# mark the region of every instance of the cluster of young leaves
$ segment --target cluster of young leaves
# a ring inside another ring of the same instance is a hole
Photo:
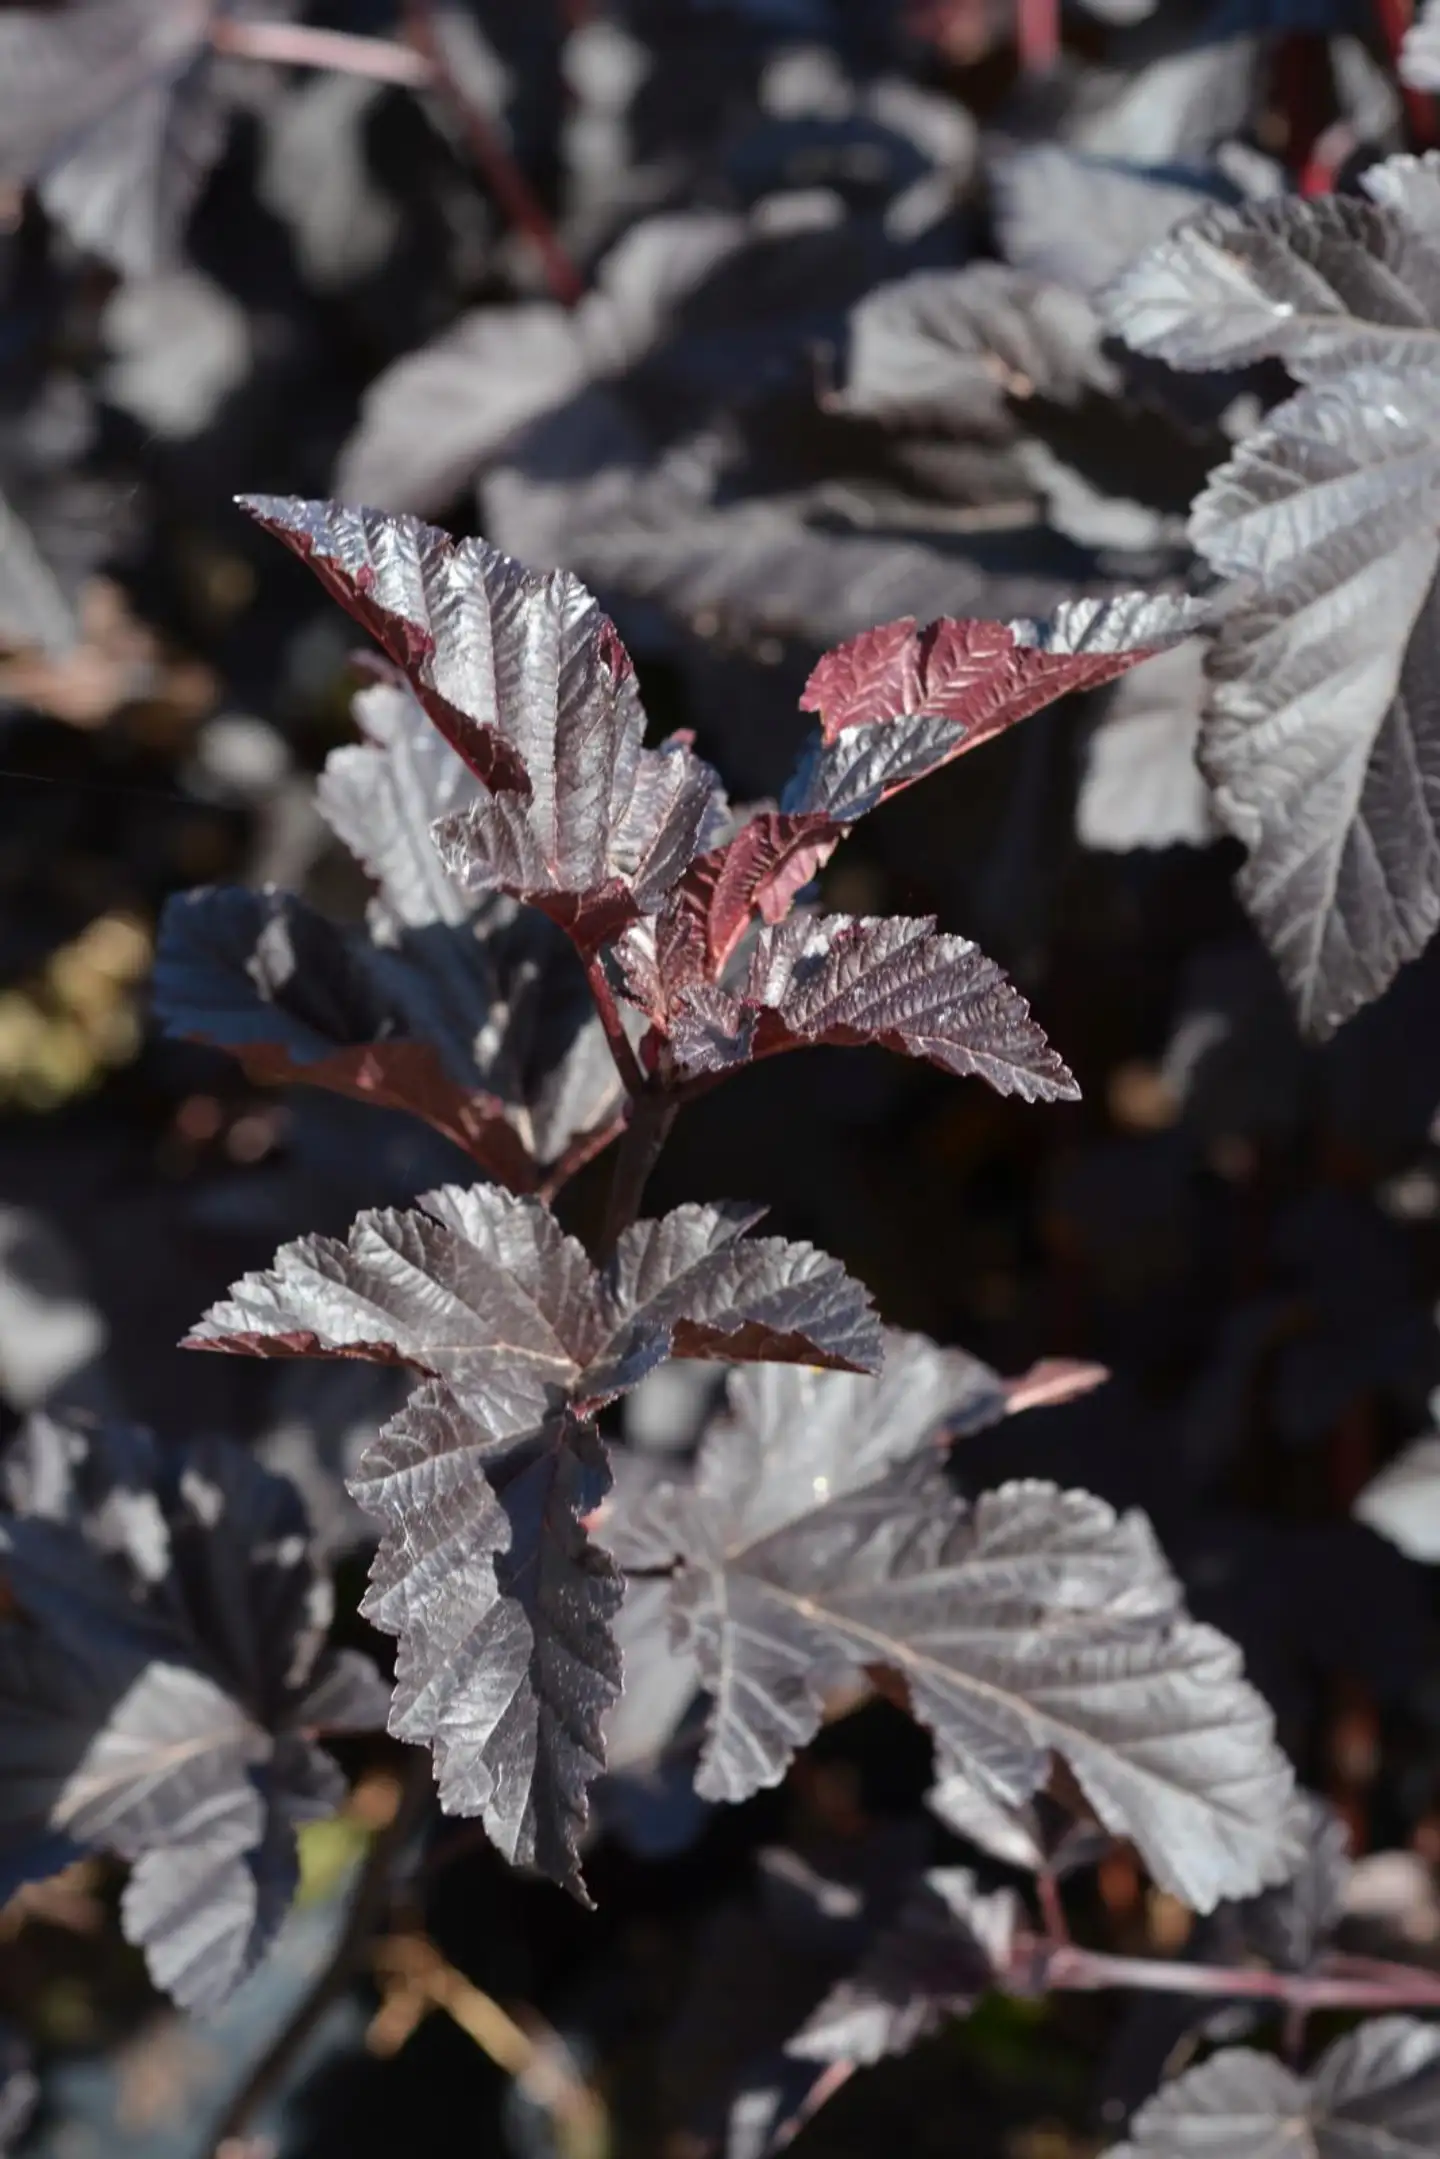
[[[9,1886],[54,1870],[81,1849],[111,1852],[132,1866],[120,1911],[126,1936],[144,1950],[154,1982],[187,2008],[206,2009],[220,2002],[264,1954],[297,1887],[296,1823],[335,1811],[347,1786],[316,1738],[383,1725],[389,1688],[364,1656],[325,1648],[333,1598],[328,1571],[316,1563],[308,1521],[293,1484],[264,1470],[243,1448],[218,1440],[167,1452],[143,1429],[35,1417],[5,1452],[0,1520],[0,1724],[4,1737],[0,1798],[0,1860]]]
[[[671,1568],[669,1622],[716,1702],[696,1782],[702,1795],[735,1799],[777,1779],[819,1722],[836,1677],[882,1665],[936,1734],[946,1784],[973,1786],[977,1810],[1013,1823],[1062,1758],[1107,1826],[1137,1838],[1159,1876],[1201,1906],[1278,1876],[1290,1857],[1278,1824],[1288,1775],[1230,1644],[1185,1619],[1176,1587],[1143,1523],[1049,1486],[1008,1486],[970,1511],[945,1497],[935,1434],[1002,1414],[1007,1392],[970,1359],[897,1337],[886,1355],[864,1291],[811,1247],[748,1237],[756,1209],[694,1206],[626,1226],[598,1267],[537,1200],[450,1185],[406,1210],[362,1213],[346,1240],[302,1238],[205,1316],[190,1344],[254,1355],[355,1357],[412,1368],[425,1380],[362,1458],[352,1489],[385,1528],[364,1610],[401,1641],[391,1731],[433,1745],[443,1804],[481,1815],[499,1848],[580,1890],[579,1839],[621,1673],[612,1630],[624,1564]],[[781,807],[737,818],[686,740],[647,749],[633,671],[615,632],[573,577],[529,573],[477,540],[457,544],[413,520],[268,499],[249,505],[375,635],[473,784],[433,825],[440,855],[457,887],[526,904],[565,930],[587,968],[631,1094],[630,1122],[745,1060],[817,1041],[885,1043],[1034,1100],[1073,1093],[1073,1083],[1003,976],[970,945],[923,922],[852,919],[795,906],[799,889],[867,809],[1072,687],[1112,678],[1191,623],[1179,602],[1080,603],[1052,624],[896,623],[826,657],[804,693],[822,725]],[[668,1356],[885,1373],[877,1383],[767,1374],[732,1396],[732,1423],[702,1451],[693,1494],[654,1492],[638,1525],[612,1506],[603,1547],[586,1530],[611,1477],[596,1416]]]

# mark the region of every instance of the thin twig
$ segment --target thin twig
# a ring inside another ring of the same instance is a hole
[[[209,36],[212,47],[220,52],[272,63],[339,72],[379,82],[414,88],[429,86],[436,74],[431,62],[410,44],[284,22],[255,22],[222,16],[211,25]]]
[[[1046,1988],[1065,1991],[1096,1991],[1119,1988],[1225,1998],[1267,2000],[1295,2011],[1424,2008],[1440,2009],[1440,1976],[1401,1965],[1392,1966],[1385,1978],[1295,1974],[1252,1968],[1220,1967],[1156,1959],[1116,1956],[1068,1945],[1040,1945],[1039,1972]]]
[[[606,2117],[602,2102],[581,2076],[561,2039],[546,2026],[532,2032],[447,1961],[427,1936],[399,1936],[377,1944],[374,1960],[377,1971],[391,1984],[388,2000],[371,2027],[372,2050],[389,2053],[397,2050],[427,2008],[440,2008],[555,2121],[557,2142],[567,2159],[599,2159],[606,2147]],[[537,2027],[542,2021],[531,2010],[526,2016]]]
[[[329,1959],[281,2031],[254,2064],[228,2104],[213,2134],[212,2147],[218,2152],[227,2142],[242,2139],[254,2114],[289,2073],[332,2004],[340,1998],[364,1962],[372,1932],[383,1913],[390,1890],[392,1872],[422,1814],[433,1787],[433,1773],[428,1751],[416,1748],[406,1762],[395,1813],[372,1839],[353,1889],[341,1931]]]
[[[429,68],[428,79],[449,104],[467,139],[472,156],[510,222],[529,240],[541,262],[554,297],[565,307],[575,306],[584,294],[584,281],[561,244],[551,220],[490,119],[458,81],[434,19],[432,0],[406,0],[405,23],[410,43]]]
[[[623,1232],[637,1219],[646,1184],[678,1114],[679,1104],[673,1095],[654,1090],[637,1096],[632,1102],[630,1117],[616,1157],[605,1222],[597,1258],[603,1262],[612,1254]]]

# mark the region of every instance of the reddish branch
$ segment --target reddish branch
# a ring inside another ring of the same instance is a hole
[[[475,161],[508,219],[529,241],[542,264],[553,295],[564,306],[574,306],[583,295],[584,282],[560,242],[549,217],[492,122],[457,79],[436,26],[431,0],[406,0],[406,27],[410,43],[429,65],[431,83],[450,106],[463,132]]]
[[[433,89],[450,107],[465,136],[471,155],[506,217],[534,248],[555,298],[570,307],[583,296],[583,281],[561,244],[546,213],[487,113],[480,109],[458,81],[435,25],[429,0],[408,0],[405,43],[320,29],[301,24],[220,19],[211,26],[210,41],[218,51],[277,64],[332,70],[413,89]]]
[[[1039,74],[1052,70],[1058,63],[1061,52],[1060,0],[1017,0],[1016,38],[1021,64],[1027,72]]]
[[[407,87],[426,87],[435,79],[431,63],[411,45],[284,22],[252,22],[222,16],[211,25],[210,42],[219,51],[261,61],[337,72]]]
[[[1121,1988],[1218,1998],[1268,2001],[1291,2011],[1440,2009],[1440,1974],[1404,1965],[1336,1957],[1325,1959],[1314,1973],[1297,1974],[1246,1967],[1218,1967],[1188,1962],[1112,1955],[1060,1942],[1021,1943],[1015,1959],[1016,1976],[1023,1974],[1026,1992],[1103,1990]]]

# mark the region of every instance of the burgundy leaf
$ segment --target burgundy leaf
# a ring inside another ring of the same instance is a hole
[[[805,777],[795,809],[818,807],[836,790],[836,759],[859,756],[859,746],[843,739],[850,731],[907,728],[905,760],[892,775],[876,774],[880,800],[1017,723],[1065,694],[1100,687],[1194,630],[1198,613],[1192,603],[1132,593],[1111,600],[1067,602],[1046,625],[943,618],[920,629],[911,617],[863,633],[827,654],[811,673],[800,703],[818,715],[824,748]],[[915,726],[920,721],[948,723],[950,733],[933,727],[928,737]]]
[[[435,833],[446,868],[464,891],[504,891],[549,913],[587,955],[657,906],[710,839],[724,804],[714,776],[678,736],[654,751],[643,747],[644,721],[628,653],[584,586],[566,572],[532,573],[478,539],[459,542],[415,519],[276,498],[246,498],[253,515],[303,557],[404,671],[431,720],[493,794],[443,818]]]
[[[303,1082],[423,1118],[501,1182],[525,1192],[569,1173],[614,1135],[620,1110],[620,1082],[575,954],[550,923],[497,895],[465,921],[400,928],[382,902],[367,933],[341,930],[290,894],[204,888],[171,899],[162,919],[153,984],[156,1011],[171,1033],[225,1047],[260,1084]]]
[[[400,1641],[390,1728],[395,1737],[432,1745],[441,1800],[447,1813],[481,1816],[497,1846],[511,1862],[535,1865],[585,1900],[577,1842],[588,1815],[587,1788],[605,1765],[600,1720],[620,1694],[620,1659],[610,1630],[623,1595],[618,1569],[581,1526],[610,1482],[605,1450],[592,1424],[562,1409],[505,1443],[442,1384],[426,1382],[363,1455],[350,1489],[385,1526],[362,1611]]]
[[[690,1357],[786,1359],[851,1368],[879,1363],[881,1337],[864,1291],[812,1246],[747,1236],[755,1210],[690,1206],[628,1228],[602,1271],[542,1206],[487,1187],[444,1187],[409,1210],[362,1214],[346,1242],[310,1237],[281,1248],[273,1271],[248,1277],[196,1327],[188,1345],[259,1355],[357,1356],[405,1364],[431,1377],[364,1456],[351,1489],[386,1525],[365,1610],[401,1640],[393,1731],[433,1745],[443,1804],[452,1811],[480,1813],[500,1847],[582,1893],[576,1852],[589,1782],[604,1765],[600,1723],[618,1688],[619,1663],[610,1628],[621,1595],[615,1563],[590,1543],[584,1524],[606,1495],[610,1471],[590,1413],[634,1385],[672,1350]]]
[[[574,580],[530,578],[518,565],[477,541],[460,542],[412,517],[395,517],[298,498],[256,496],[237,498],[256,520],[308,564],[329,592],[370,632],[405,675],[435,726],[487,788],[530,793],[531,781],[521,749],[508,737],[515,704],[544,697],[546,684],[553,699],[587,632],[575,623]]]
[[[932,919],[835,917],[795,918],[760,932],[752,951],[746,980],[737,992],[703,985],[680,989],[670,1021],[670,1047],[680,1072],[689,1078],[718,1073],[745,1062],[803,1046],[875,1044],[925,1059],[961,1076],[981,1076],[998,1091],[1031,1101],[1078,1098],[1076,1083],[1029,1013],[1029,1007],[997,967],[966,939],[937,933]]]
[[[853,1974],[836,1986],[790,2042],[787,2051],[805,2059],[829,2062],[870,2063],[907,2050],[951,2017],[966,2014],[1006,1970],[1022,1908],[1013,1889],[982,1892],[974,1874],[960,1867],[928,1871],[913,1887],[892,1924],[882,1930]]]
[[[734,835],[693,862],[666,905],[672,932],[693,945],[706,979],[717,979],[755,917],[774,925],[785,918],[795,897],[829,858],[844,833],[828,816],[791,816],[765,809],[750,818]]]

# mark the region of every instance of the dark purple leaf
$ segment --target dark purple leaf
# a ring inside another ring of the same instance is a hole
[[[1249,850],[1239,889],[1291,989],[1306,1032],[1323,1037],[1381,991],[1440,925],[1440,738],[1434,702],[1439,414],[1432,366],[1440,341],[1440,198],[1432,162],[1398,159],[1365,175],[1370,202],[1335,196],[1211,213],[1174,234],[1118,281],[1107,301],[1111,325],[1137,349],[1186,368],[1218,368],[1273,355],[1304,385],[1214,475],[1192,511],[1191,536],[1209,565],[1238,584],[1209,657],[1210,696],[1199,751],[1220,820]]]
[[[754,1212],[694,1206],[628,1228],[602,1272],[542,1207],[485,1187],[430,1193],[413,1212],[362,1215],[345,1244],[313,1238],[282,1248],[273,1273],[247,1277],[189,1338],[190,1345],[262,1355],[350,1355],[406,1364],[435,1378],[385,1427],[360,1464],[353,1491],[386,1525],[365,1610],[401,1641],[393,1731],[432,1744],[446,1809],[481,1815],[500,1848],[583,1893],[577,1859],[588,1785],[604,1764],[600,1722],[619,1692],[619,1658],[609,1629],[620,1599],[619,1573],[582,1526],[604,1498],[610,1473],[589,1413],[633,1385],[664,1356],[775,1359],[851,1366],[878,1363],[881,1340],[864,1292],[813,1247],[742,1236]]]
[[[925,271],[867,295],[850,316],[848,354],[841,385],[827,400],[840,412],[889,424],[1005,438],[1014,430],[1010,401],[1040,396],[1059,404],[1077,404],[1087,392],[1113,390],[1116,372],[1100,351],[1100,327],[1088,302],[1069,291],[1000,264],[976,263],[957,270]]]
[[[478,540],[457,541],[415,520],[276,498],[250,498],[245,506],[296,551],[404,670],[431,720],[488,788],[500,791],[442,819],[436,834],[444,864],[463,891],[505,891],[551,915],[587,954],[659,903],[709,840],[724,805],[713,776],[678,737],[654,751],[643,747],[644,721],[627,652],[585,588],[565,572],[533,574]]]
[[[938,934],[932,920],[801,916],[760,932],[751,950],[747,974],[735,992],[702,984],[680,988],[672,1003],[668,1034],[677,1069],[687,1078],[719,1073],[741,1063],[804,1046],[874,1044],[928,1060],[960,1076],[980,1076],[998,1091],[1032,1101],[1077,1098],[1075,1082],[1002,972],[966,939]]]
[[[1185,1617],[1177,1586],[1143,1516],[1120,1516],[1091,1496],[1036,1483],[1008,1485],[967,1508],[932,1467],[930,1438],[945,1416],[939,1400],[917,1398],[902,1365],[875,1382],[761,1374],[732,1381],[732,1413],[706,1437],[692,1483],[657,1492],[649,1504],[648,1549],[663,1549],[662,1528],[680,1561],[672,1578],[675,1639],[693,1653],[713,1708],[697,1787],[707,1796],[736,1800],[782,1777],[792,1754],[817,1731],[829,1689],[861,1669],[895,1673],[937,1741],[939,1775],[962,1777],[1002,1813],[1023,1807],[1048,1781],[1052,1755],[1066,1762],[1107,1829],[1135,1840],[1159,1881],[1201,1910],[1287,1877],[1301,1857],[1285,1807],[1291,1783],[1266,1707],[1242,1679],[1234,1645]],[[835,1393],[840,1414],[810,1422],[800,1387],[818,1402]],[[896,1414],[865,1416],[866,1389],[881,1399],[893,1386]]]
[[[787,2052],[805,2059],[835,2063],[868,2064],[905,2051],[953,2017],[965,2015],[1007,1968],[1021,1906],[1013,1890],[982,1892],[974,1875],[961,1867],[931,1870],[914,1886],[893,1923],[882,1931],[853,1974],[835,1987],[789,2043]]]
[[[344,1780],[311,1743],[313,1732],[365,1729],[383,1721],[388,1690],[363,1657],[323,1652],[331,1595],[311,1556],[308,1529],[295,1492],[240,1450],[215,1441],[164,1458],[148,1435],[122,1427],[68,1427],[37,1418],[6,1458],[6,1493],[13,1512],[0,1517],[0,1571],[18,1618],[0,1625],[0,1715],[6,1726],[0,1817],[6,1839],[59,1832],[77,1843],[115,1852],[133,1865],[121,1912],[128,1937],[145,1949],[154,1979],[187,2008],[214,2007],[258,1960],[288,1906],[296,1878],[293,1823],[339,1804]]]
[[[514,1863],[533,1864],[584,1899],[577,1844],[588,1815],[587,1788],[605,1764],[600,1722],[620,1693],[620,1658],[610,1630],[623,1594],[617,1569],[581,1526],[610,1482],[604,1448],[592,1423],[563,1409],[541,1417],[532,1431],[503,1439],[441,1384],[426,1382],[365,1453],[351,1489],[385,1527],[362,1609],[375,1624],[400,1639],[390,1731],[433,1749],[441,1802],[448,1813],[481,1816],[498,1848]]]
[[[1440,2134],[1440,2031],[1415,2019],[1397,2016],[1373,2019],[1331,2046],[1308,2079],[1272,2057],[1242,2048],[1226,2049],[1176,2079],[1137,2112],[1127,2142],[1114,2150],[1114,2159],[1207,2159],[1219,2152],[1241,2159],[1272,2153],[1295,2159],[1428,2159]]]
[[[614,1133],[621,1100],[621,1085],[574,954],[549,924],[498,896],[461,924],[433,921],[421,928],[392,927],[382,916],[369,933],[340,930],[290,894],[211,888],[176,896],[166,905],[153,977],[155,1010],[169,1032],[233,1050],[249,1076],[263,1083],[304,1082],[421,1116],[512,1190],[531,1191],[552,1172],[572,1167]]]
[[[9,7],[0,13],[0,173],[12,181],[37,181],[46,208],[77,242],[129,274],[144,275],[172,257],[206,169],[222,148],[225,119],[209,79],[208,32],[226,0],[66,0],[66,5]]]

